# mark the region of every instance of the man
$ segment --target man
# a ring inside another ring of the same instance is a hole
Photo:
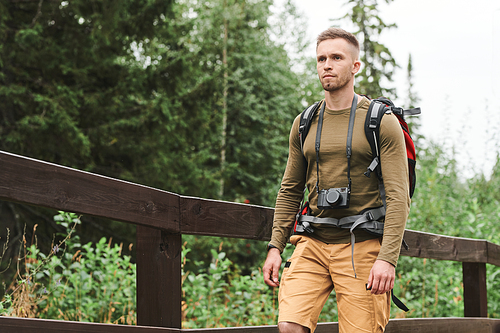
[[[309,132],[302,145],[299,139],[299,128],[300,116],[295,119],[290,134],[289,157],[277,200],[271,240],[268,246],[268,254],[263,270],[265,283],[273,287],[279,287],[279,332],[314,332],[322,308],[331,292],[335,287],[339,317],[339,331],[344,333],[363,332],[383,332],[390,316],[390,292],[394,285],[396,266],[410,204],[408,185],[408,169],[404,138],[396,117],[390,113],[383,116],[380,127],[380,157],[386,195],[386,212],[382,238],[361,228],[354,228],[352,236],[349,229],[311,222],[313,232],[300,232],[290,237],[305,186],[308,190],[309,215],[320,218],[340,218],[358,215],[368,210],[383,207],[377,177],[367,177],[363,174],[373,158],[364,130],[365,117],[370,103],[368,99],[354,94],[354,78],[361,65],[359,58],[359,44],[355,36],[341,29],[330,28],[319,35],[317,41],[317,70],[320,81],[325,91],[325,97],[320,110],[313,118]],[[349,202],[336,209],[318,209],[318,197],[323,190],[345,188],[350,189]],[[288,240],[295,245],[294,253],[285,265],[280,283],[278,278],[281,264],[281,254]],[[352,128],[352,156],[346,158],[346,139],[349,132],[351,109],[355,110]],[[319,118],[322,124],[319,139],[317,133]]]

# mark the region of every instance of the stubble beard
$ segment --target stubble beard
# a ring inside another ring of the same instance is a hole
[[[321,81],[322,86],[325,91],[332,92],[337,91],[347,86],[351,79],[351,78],[350,74],[345,74],[337,78],[337,80],[332,82],[326,82],[322,80]]]

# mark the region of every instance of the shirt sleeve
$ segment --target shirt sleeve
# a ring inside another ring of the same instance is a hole
[[[286,167],[276,201],[271,239],[270,244],[278,248],[282,253],[290,236],[295,222],[295,218],[299,208],[305,186],[305,177],[306,170],[304,158],[302,152],[298,133],[298,129],[300,121],[300,115],[295,119],[290,132],[289,143],[289,154]]]
[[[407,219],[410,207],[408,165],[405,141],[399,122],[394,114],[387,114],[382,118],[380,130],[380,159],[384,185],[386,196],[386,213],[383,238],[380,252],[377,258],[386,261],[396,266],[398,260]]]

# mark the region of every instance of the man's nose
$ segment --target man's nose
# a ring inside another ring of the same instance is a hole
[[[323,68],[327,69],[331,69],[333,66],[333,62],[332,60],[328,58],[328,59],[325,60],[325,67]]]

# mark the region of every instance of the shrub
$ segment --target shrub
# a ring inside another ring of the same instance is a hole
[[[103,238],[96,244],[88,243],[82,246],[77,235],[73,235],[75,228],[80,222],[79,216],[72,213],[59,212],[53,219],[66,228],[66,235],[60,242],[53,244],[51,254],[45,255],[37,249],[36,243],[27,246],[24,239],[24,256],[20,256],[17,278],[6,291],[4,298],[0,304],[0,314],[12,316],[107,323],[136,324],[135,307],[135,296],[136,292],[135,281],[135,264],[131,263],[130,256],[121,255],[122,245],[112,245],[110,240]]]

